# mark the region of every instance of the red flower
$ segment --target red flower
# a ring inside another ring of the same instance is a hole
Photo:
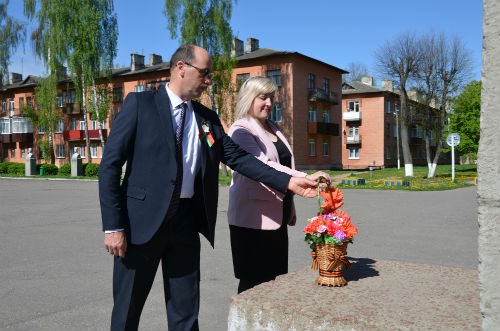
[[[322,212],[323,214],[332,213],[343,205],[343,192],[333,187],[327,187],[320,193],[321,195],[324,199],[321,205]]]

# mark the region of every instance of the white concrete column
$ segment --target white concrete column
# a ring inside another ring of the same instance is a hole
[[[499,279],[500,271],[500,129],[500,72],[500,2],[496,0],[483,0],[483,53],[481,105],[480,136],[478,159],[478,196],[479,212],[478,216],[479,228],[479,266],[480,308],[482,316],[482,330],[498,330],[500,323],[500,283]]]

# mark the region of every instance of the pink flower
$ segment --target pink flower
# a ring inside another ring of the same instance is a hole
[[[317,231],[319,233],[323,233],[328,230],[327,226],[326,226],[323,224],[322,224],[318,226]]]

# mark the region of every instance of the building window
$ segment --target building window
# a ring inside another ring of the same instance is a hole
[[[323,122],[326,123],[330,123],[330,116],[329,111],[323,111]]]
[[[385,105],[385,113],[391,113],[391,102],[388,100],[386,100]]]
[[[14,104],[15,106],[14,100],[12,97],[9,101],[9,109],[11,112],[15,110]]]
[[[117,88],[113,88],[113,101],[114,103],[118,103],[123,102],[123,88],[121,87],[115,87]]]
[[[316,114],[316,110],[312,107],[310,107],[309,110],[309,116],[308,118],[309,122],[315,122],[317,121]]]
[[[6,100],[2,100],[2,112],[6,112],[7,109],[7,105]]]
[[[94,144],[93,143],[90,147],[91,151],[91,157],[93,158],[97,158],[98,156],[98,145]]]
[[[359,101],[348,101],[348,111],[351,112],[359,112]]]
[[[275,103],[273,106],[271,113],[270,118],[272,121],[278,122],[282,121],[282,107],[281,103]]]
[[[65,157],[64,146],[65,145],[56,145],[56,149],[55,154],[56,154],[56,158],[63,158]]]
[[[359,135],[359,127],[355,126],[351,126],[350,128],[349,126],[348,132],[348,136],[351,137],[358,137]]]
[[[309,139],[308,144],[308,155],[311,156],[315,156],[316,154],[316,143],[314,139]]]
[[[79,130],[85,130],[86,125],[86,121],[84,119],[80,119],[79,122]]]
[[[64,130],[64,121],[60,119],[58,120],[57,120],[55,129],[55,133],[62,133]]]
[[[31,122],[29,118],[23,117],[14,117],[12,120],[12,133],[29,133],[33,132],[33,128]]]
[[[323,156],[329,156],[329,143],[328,141],[324,141],[323,144]]]
[[[349,159],[359,159],[359,148],[357,147],[353,147],[349,148]]]
[[[27,106],[31,107],[32,105],[32,98],[31,96],[27,96],[26,98],[26,102]]]
[[[388,137],[390,137],[390,125],[391,124],[387,123],[385,125],[385,135]]]
[[[330,95],[330,82],[328,78],[324,78],[323,81],[323,87],[325,95],[328,96]]]
[[[137,85],[134,87],[134,91],[137,92],[143,92],[145,90],[145,86],[143,85]]]
[[[70,129],[71,130],[77,130],[76,119],[77,118],[71,118]]]
[[[67,91],[66,96],[66,103],[76,103],[76,90],[74,89],[70,89],[72,90]]]
[[[16,156],[16,149],[15,147],[11,147],[11,158],[15,158]]]
[[[38,134],[44,134],[45,128],[43,126],[39,126],[38,129]]]
[[[19,108],[22,109],[24,105],[24,97],[19,97]]]
[[[26,156],[26,152],[25,148],[21,148],[20,150],[21,154],[21,158],[23,158],[23,160]]]
[[[85,156],[86,146],[82,144],[83,145],[80,145],[72,144],[71,150],[72,154],[77,153],[82,157],[80,158],[85,158]]]
[[[5,134],[10,134],[11,132],[11,123],[9,118],[4,118],[0,119],[0,133]]]
[[[236,81],[238,89],[238,90],[245,81],[250,78],[250,74],[248,73],[244,73],[240,74],[237,74],[236,77]]]
[[[102,121],[92,120],[91,122],[91,126],[92,130],[99,130],[99,128],[103,129],[105,128],[105,124],[104,121]]]
[[[315,88],[315,75],[313,74],[309,74],[308,77],[308,89],[310,90],[314,90]]]
[[[62,93],[59,93],[56,98],[56,106],[60,108],[64,107],[63,106],[63,97]]]
[[[281,87],[281,70],[268,70],[267,73],[267,77],[269,77],[277,87]]]
[[[391,150],[389,146],[385,146],[384,155],[385,153],[385,159],[390,159],[391,157]]]

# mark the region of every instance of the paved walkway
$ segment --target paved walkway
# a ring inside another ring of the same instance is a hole
[[[0,330],[36,331],[107,330],[112,302],[111,282],[112,260],[103,248],[96,181],[68,181],[0,179],[0,298]],[[360,232],[349,249],[349,256],[356,259],[389,260],[431,264],[475,270],[477,263],[477,216],[476,187],[444,192],[428,192],[345,190],[345,210],[350,213]],[[202,240],[202,267],[200,323],[203,331],[226,331],[229,301],[236,292],[237,281],[233,277],[228,228],[225,215],[227,207],[228,190],[223,186],[220,191],[218,223],[215,250],[211,249],[206,240]],[[306,219],[316,213],[317,203],[313,200],[297,197],[298,226],[290,229],[290,247],[289,270],[293,272],[309,266],[311,261],[309,249],[303,240],[302,228]],[[165,330],[166,326],[161,280],[157,278],[143,313],[140,330]]]

